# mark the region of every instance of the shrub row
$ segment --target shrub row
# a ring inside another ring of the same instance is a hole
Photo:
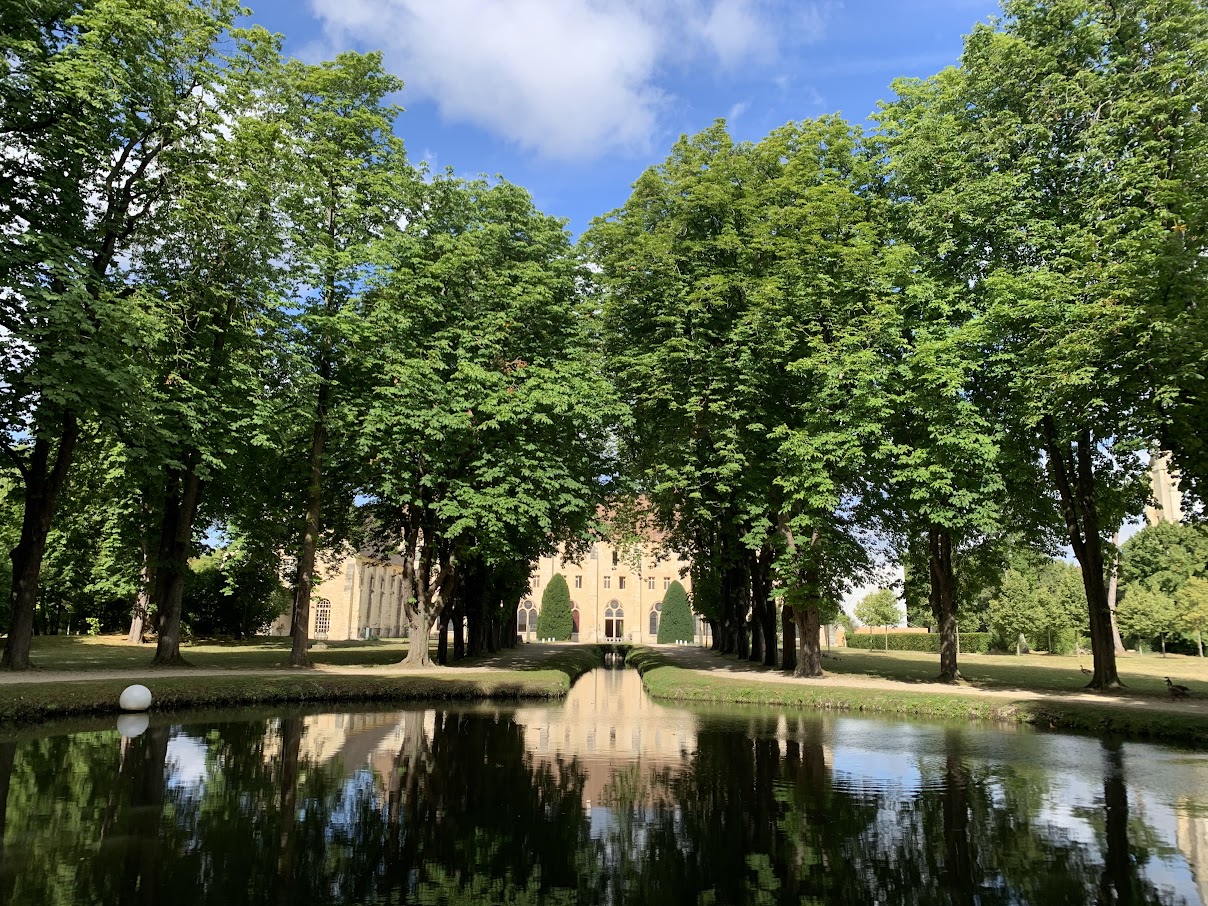
[[[936,633],[908,633],[891,631],[887,634],[882,632],[867,634],[850,633],[846,635],[846,643],[848,648],[880,650],[901,651],[940,652],[940,635]],[[958,635],[961,653],[987,653],[990,649],[991,634],[986,632],[963,632]]]

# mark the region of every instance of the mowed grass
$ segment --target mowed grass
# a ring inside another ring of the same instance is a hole
[[[152,688],[154,712],[184,708],[356,702],[458,701],[562,698],[580,675],[603,664],[603,650],[595,646],[560,646],[549,651],[524,648],[491,657],[455,662],[452,666],[489,667],[489,672],[475,671],[393,675],[319,672],[287,669],[288,639],[259,639],[244,643],[206,644],[181,648],[189,662],[199,668],[228,668],[234,671],[281,667],[280,673],[245,675],[156,676],[148,667],[154,646],[131,646],[118,636],[36,639],[34,652],[39,668],[73,672],[73,677],[39,680],[39,669],[20,675],[20,682],[0,683],[0,722],[23,723],[51,718],[116,713],[121,689],[136,679]],[[407,654],[405,641],[332,642],[311,651],[316,663],[347,667],[395,664]],[[102,670],[131,671],[123,678],[89,679]]]
[[[760,670],[738,675],[680,668],[655,649],[634,649],[627,661],[642,672],[644,685],[653,698],[683,702],[749,704],[853,712],[906,714],[929,719],[974,719],[1032,724],[1042,728],[1114,733],[1203,747],[1208,744],[1208,716],[1202,711],[1179,711],[1179,703],[1170,701],[1162,676],[1169,675],[1189,685],[1198,679],[1208,696],[1208,672],[1198,658],[1180,658],[1181,672],[1165,671],[1149,657],[1136,658],[1135,670],[1125,672],[1124,680],[1142,688],[1140,692],[1110,693],[1095,702],[1063,700],[1062,695],[1084,691],[1086,678],[1081,672],[1076,658],[972,656],[962,664],[962,670],[976,680],[965,685],[966,694],[897,688],[820,685],[805,679],[792,683],[760,681]],[[935,680],[936,655],[911,652],[892,652],[880,655],[840,649],[839,659],[830,658],[823,663],[827,673],[870,675],[912,684]],[[982,689],[1025,690],[1045,694],[1043,700],[1017,700],[977,695]],[[1159,696],[1165,701],[1160,705],[1136,707]],[[1167,669],[1177,659],[1165,658]]]
[[[108,635],[104,636],[40,636],[33,639],[30,658],[38,669],[75,671],[140,669],[149,667],[155,653],[155,643],[131,644],[123,636]],[[208,668],[259,669],[287,666],[291,643],[289,637],[257,637],[243,642],[218,642],[205,640],[181,645],[181,654],[191,666]],[[314,663],[336,666],[369,666],[396,663],[406,656],[409,642],[400,639],[324,642],[317,643],[309,650]]]
[[[1041,692],[1084,692],[1090,676],[1082,673],[1082,669],[1091,670],[1093,661],[1089,653],[1082,656],[1038,655],[997,655],[963,654],[959,660],[959,668],[966,682],[973,687],[998,690],[1027,690]],[[1129,655],[1117,658],[1118,669],[1127,694],[1170,699],[1164,676],[1193,689],[1193,693],[1208,698],[1208,659],[1181,655]],[[935,681],[938,673],[938,654],[918,652],[880,652],[844,648],[831,650],[834,656],[823,661],[823,671],[836,675],[859,674],[912,683]]]

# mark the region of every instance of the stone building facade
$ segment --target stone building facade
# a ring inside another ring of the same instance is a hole
[[[536,640],[536,625],[543,591],[554,574],[560,572],[567,581],[574,611],[576,640],[585,642],[614,641],[641,643],[656,641],[663,594],[676,579],[690,592],[690,581],[686,578],[687,562],[649,547],[621,555],[611,544],[597,541],[579,563],[564,561],[561,554],[540,559],[531,576],[529,590],[521,600],[517,615],[517,632],[527,641]],[[342,640],[404,636],[407,626],[403,611],[401,556],[386,561],[362,555],[348,555],[342,558],[328,558],[315,566],[322,579],[312,595],[310,637],[317,640]],[[270,635],[289,635],[290,614],[279,616],[270,629]],[[697,642],[708,645],[710,639],[707,625],[697,619]]]
[[[542,594],[555,574],[561,573],[569,587],[575,630],[572,639],[583,642],[620,641],[634,643],[652,643],[656,641],[663,597],[672,581],[679,581],[690,594],[691,584],[687,576],[688,562],[651,544],[623,552],[606,542],[597,542],[579,562],[564,560],[561,554],[541,559],[530,578],[528,594],[521,600],[517,618],[517,631],[526,640],[537,640],[536,629]],[[707,625],[697,617],[695,641],[699,644],[710,644]]]

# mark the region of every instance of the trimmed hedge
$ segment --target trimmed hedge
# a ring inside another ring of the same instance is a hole
[[[537,624],[537,636],[541,639],[553,639],[559,641],[569,641],[573,631],[573,614],[568,585],[561,573],[555,573],[543,593]]]
[[[686,592],[680,582],[673,581],[664,595],[657,636],[658,644],[668,644],[676,642],[692,642],[694,634],[694,622]]]
[[[856,649],[871,650],[908,651],[931,652],[938,653],[940,649],[940,633],[906,633],[889,631],[887,638],[885,633],[860,634],[848,633],[845,638],[847,647]],[[961,653],[988,653],[990,649],[991,634],[987,632],[963,632],[958,634]]]

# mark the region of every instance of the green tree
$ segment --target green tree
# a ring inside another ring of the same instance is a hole
[[[331,459],[332,421],[340,419],[340,409],[349,403],[350,390],[341,378],[352,336],[359,333],[353,299],[374,276],[380,250],[404,215],[414,175],[407,166],[402,142],[392,132],[400,108],[384,101],[403,84],[384,70],[380,53],[361,55],[349,52],[313,67],[297,63],[289,71],[293,97],[290,111],[294,174],[286,188],[284,202],[291,227],[291,261],[301,292],[294,302],[300,312],[298,339],[307,367],[297,376],[302,387],[299,418],[309,425],[303,526],[297,541],[290,665],[309,666],[310,600],[315,577],[315,561],[322,534],[326,463]]]
[[[197,552],[199,527],[217,520],[218,500],[206,501],[211,489],[240,458],[240,451],[253,437],[265,399],[265,375],[278,366],[272,337],[280,332],[280,306],[286,275],[281,262],[285,242],[277,213],[277,189],[291,170],[289,148],[280,113],[285,94],[276,40],[260,29],[246,35],[238,58],[229,60],[204,132],[165,156],[178,190],[159,212],[157,243],[139,250],[130,273],[155,304],[157,336],[147,350],[145,397],[151,422],[141,441],[142,453],[158,470],[146,492],[158,515],[151,600],[159,616],[155,665],[181,664],[180,629],[188,560]]]
[[[1140,583],[1173,598],[1192,576],[1208,578],[1208,526],[1196,524],[1175,524],[1160,522],[1146,527],[1121,544],[1120,579],[1123,584]]]
[[[691,642],[694,637],[694,619],[687,595],[680,581],[672,581],[663,597],[657,640],[659,644],[668,644],[678,642]]]
[[[1026,574],[1012,567],[1004,574],[1000,587],[990,601],[988,617],[989,624],[999,643],[1005,646],[1014,646],[1017,655],[1022,653],[1026,636],[1042,624],[1044,611],[1034,581]]]
[[[356,355],[367,387],[364,419],[355,433],[361,488],[383,545],[402,547],[407,617],[413,640],[426,637],[472,563],[501,577],[565,542],[572,544],[588,536],[610,486],[601,477],[616,473],[608,442],[621,412],[604,376],[591,340],[590,308],[581,293],[588,274],[574,255],[562,222],[537,211],[526,191],[507,183],[466,182],[447,176],[417,184],[407,228],[389,243],[389,273],[359,299],[367,325]],[[412,645],[407,662],[427,664],[427,646]],[[514,597],[524,581],[514,573],[506,584]],[[513,606],[494,608],[498,619],[512,620]]]
[[[136,288],[123,278],[125,256],[155,235],[151,226],[175,187],[168,158],[210,125],[213,99],[221,94],[222,62],[218,47],[230,43],[239,6],[231,0],[125,0],[108,4],[37,2],[6,11],[0,133],[6,135],[0,182],[6,189],[0,221],[5,297],[0,307],[6,339],[0,359],[0,433],[8,463],[17,475],[24,509],[21,536],[12,556],[11,617],[2,664],[9,669],[27,669],[40,570],[59,497],[67,481],[84,422],[114,426],[137,410],[142,382],[134,350],[150,328]]]
[[[570,640],[573,630],[573,615],[568,584],[561,573],[555,573],[543,592],[537,625],[538,638],[565,641]]]
[[[880,626],[885,628],[885,644],[888,651],[888,631],[890,626],[897,626],[902,618],[902,611],[898,603],[898,595],[891,589],[884,588],[869,593],[858,602],[854,610],[854,617],[864,625],[871,627]]]
[[[940,681],[958,679],[958,601],[971,599],[969,592],[985,578],[985,552],[1000,528],[1007,493],[1001,469],[997,429],[977,405],[972,390],[984,358],[964,337],[964,332],[978,311],[971,288],[979,278],[983,258],[975,252],[975,237],[953,228],[951,182],[962,173],[964,148],[954,105],[959,103],[959,75],[951,70],[928,80],[895,80],[896,101],[883,105],[877,117],[886,191],[893,203],[895,243],[882,257],[897,291],[901,328],[891,424],[894,446],[889,487],[898,515],[896,530],[907,566],[907,609],[921,610],[923,587],[931,623],[940,633]]]
[[[1181,629],[1195,634],[1199,657],[1204,657],[1203,633],[1208,629],[1208,579],[1195,576],[1188,579],[1178,593],[1177,600],[1179,608],[1179,624]]]
[[[1151,639],[1155,636],[1159,637],[1163,656],[1166,655],[1166,635],[1179,629],[1180,617],[1179,609],[1174,599],[1161,591],[1136,583],[1123,587],[1123,602],[1117,607],[1117,617],[1122,631],[1139,639]]]
[[[955,102],[947,105],[945,133],[958,153],[934,200],[949,203],[947,220],[932,220],[940,244],[950,243],[977,264],[968,284],[980,314],[969,322],[968,339],[982,350],[987,362],[975,396],[1002,427],[1003,447],[1024,474],[1042,463],[1048,474],[1048,490],[1082,571],[1095,664],[1091,687],[1118,686],[1106,586],[1105,541],[1124,516],[1137,510],[1143,468],[1136,452],[1155,441],[1171,411],[1163,408],[1190,370],[1176,366],[1173,378],[1158,378],[1150,351],[1178,347],[1174,357],[1197,355],[1194,343],[1162,339],[1196,294],[1203,266],[1197,231],[1202,212],[1205,125],[1198,113],[1204,87],[1208,10],[1192,0],[1131,0],[1125,3],[1010,0],[999,23],[978,26],[967,39],[960,69],[947,76]]]
[[[286,592],[278,577],[279,562],[276,557],[251,550],[240,540],[190,561],[183,602],[184,623],[194,635],[211,636],[227,636],[243,639],[264,631],[286,608]]]

